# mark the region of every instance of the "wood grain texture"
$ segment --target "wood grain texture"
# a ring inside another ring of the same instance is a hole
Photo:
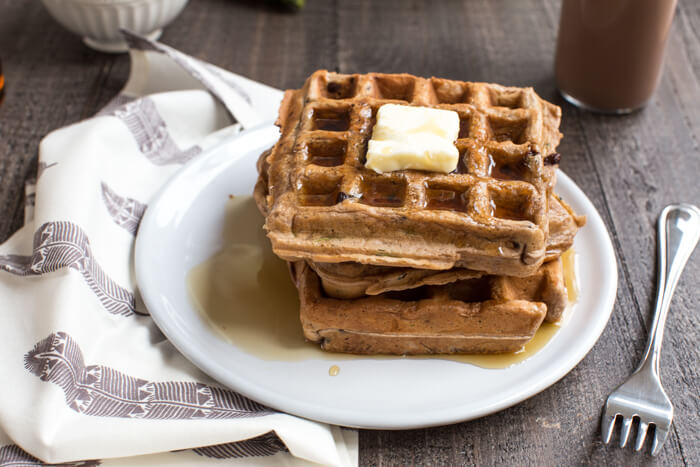
[[[560,2],[553,0],[447,0],[428,2],[417,0],[308,0],[306,9],[295,15],[255,1],[199,0],[191,3],[165,31],[162,41],[195,56],[279,88],[296,87],[317,67],[349,72],[407,72],[419,75],[526,85],[563,107],[562,167],[593,201],[608,226],[618,255],[620,279],[616,306],[607,328],[592,351],[571,373],[542,393],[514,407],[482,419],[443,427],[405,431],[362,431],[360,438],[360,465],[628,465],[699,465],[700,461],[700,325],[698,318],[700,254],[693,255],[677,289],[668,322],[662,360],[662,379],[676,409],[673,430],[662,452],[656,458],[601,444],[598,425],[604,398],[629,375],[642,353],[655,293],[656,242],[655,221],[664,205],[677,201],[700,203],[700,35],[700,3],[680,2],[674,23],[663,78],[653,100],[644,111],[623,118],[587,114],[564,103],[556,92],[552,70]],[[47,132],[93,114],[120,90],[128,74],[128,58],[95,53],[51,20],[38,2],[0,1],[0,49],[8,83],[6,99],[0,107],[0,242],[21,224],[23,181],[35,172],[38,142]]]

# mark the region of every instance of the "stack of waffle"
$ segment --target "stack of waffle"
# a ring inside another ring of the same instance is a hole
[[[287,90],[279,111],[280,141],[260,157],[255,195],[274,252],[288,262],[301,299],[300,315],[305,337],[331,351],[365,354],[489,353],[517,351],[532,338],[543,321],[559,321],[567,302],[560,255],[571,246],[575,234],[584,221],[554,194],[560,108],[540,99],[532,89],[437,79],[425,79],[405,74],[346,75],[317,70],[301,90]],[[390,103],[454,110],[460,117],[460,132],[455,144],[461,154],[457,169],[449,174],[412,170],[379,174],[365,167],[367,147],[379,107]]]

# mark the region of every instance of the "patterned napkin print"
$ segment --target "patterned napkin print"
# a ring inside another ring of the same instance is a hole
[[[42,140],[37,178],[27,186],[25,226],[0,247],[0,342],[0,360],[12,385],[0,385],[0,466],[49,465],[38,459],[65,465],[169,465],[204,465],[208,463],[242,465],[306,465],[308,461],[331,465],[357,465],[357,433],[282,414],[217,385],[183,358],[153,324],[138,295],[133,275],[133,242],[149,198],[183,164],[227,136],[249,126],[274,119],[281,92],[198,61],[164,45],[125,32],[131,46],[132,72],[125,89],[94,118],[57,131]],[[79,460],[94,457],[103,460]]]

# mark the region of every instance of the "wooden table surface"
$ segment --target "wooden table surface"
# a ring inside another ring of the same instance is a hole
[[[662,356],[662,381],[675,407],[674,427],[662,451],[656,458],[600,443],[599,422],[604,398],[630,374],[642,354],[655,293],[656,242],[655,222],[663,206],[672,202],[700,203],[700,13],[699,2],[680,2],[673,25],[663,78],[653,100],[644,111],[623,117],[593,115],[568,106],[556,93],[552,69],[560,2],[552,0],[335,1],[311,0],[300,13],[287,13],[257,1],[194,0],[166,30],[161,40],[187,53],[278,88],[299,87],[307,75],[319,68],[349,72],[406,72],[418,75],[533,86],[541,96],[563,106],[562,167],[590,197],[609,229],[618,258],[619,282],[616,306],[602,337],[584,360],[564,378],[540,394],[512,408],[478,420],[443,427],[405,431],[362,431],[360,435],[360,465],[577,465],[622,465],[640,463],[664,465],[700,465],[700,320],[698,315],[700,256],[696,253],[690,260],[673,301]],[[128,57],[93,52],[51,19],[39,2],[0,0],[0,50],[7,81],[6,97],[0,108],[0,242],[21,226],[24,181],[36,173],[38,142],[48,132],[92,115],[117,93],[128,75]]]

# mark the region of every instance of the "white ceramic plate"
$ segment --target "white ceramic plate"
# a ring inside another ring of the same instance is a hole
[[[225,203],[229,194],[246,195],[252,193],[256,175],[255,163],[259,154],[276,142],[279,133],[274,126],[264,126],[241,133],[190,162],[163,188],[150,205],[142,221],[136,244],[136,273],[142,296],[155,322],[176,347],[192,362],[218,381],[257,401],[285,412],[328,423],[365,428],[402,429],[447,424],[480,417],[511,406],[547,388],[565,375],[588,353],[604,329],[614,305],[617,285],[616,259],[608,233],[597,211],[582,191],[563,173],[559,171],[557,191],[579,213],[587,216],[587,224],[576,237],[575,248],[578,254],[578,282],[582,292],[574,311],[546,346],[524,362],[504,369],[486,369],[468,364],[438,359],[371,359],[343,360],[340,375],[328,377],[328,359],[296,361],[267,361],[248,354],[225,340],[203,320],[191,304],[186,287],[186,275],[191,268],[203,262],[221,247]]]

